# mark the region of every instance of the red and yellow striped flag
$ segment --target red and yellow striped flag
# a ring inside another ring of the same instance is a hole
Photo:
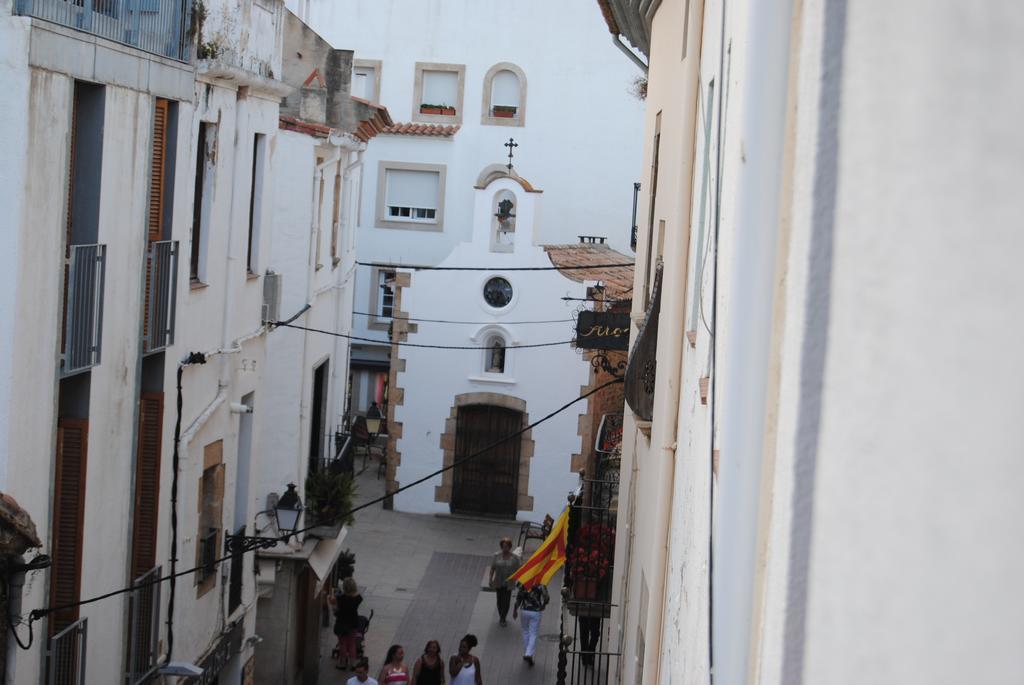
[[[550,533],[533,555],[514,573],[508,578],[520,583],[528,590],[538,583],[547,585],[554,575],[566,562],[566,554],[569,510],[567,506],[553,525]]]

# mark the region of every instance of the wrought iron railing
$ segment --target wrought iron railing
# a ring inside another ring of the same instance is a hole
[[[127,640],[128,650],[126,676],[125,680],[128,685],[140,685],[149,682],[158,669],[158,649],[160,606],[161,596],[160,590],[161,584],[155,581],[161,577],[163,567],[157,566],[135,579],[129,600],[129,619]]]
[[[47,659],[47,685],[85,685],[87,621],[84,616],[54,635],[49,641]]]
[[[229,589],[228,596],[228,612],[230,616],[242,602],[242,595],[244,579],[244,545],[228,545],[226,540],[224,544],[231,556],[230,563]],[[243,525],[234,532],[234,536],[246,536],[246,526]]]
[[[106,246],[99,244],[85,245],[71,245],[70,256],[65,265],[66,283],[64,310],[64,326],[60,373],[67,375],[78,372],[99,364],[101,355],[102,329],[104,294]]]
[[[611,504],[618,491],[618,481],[584,480],[578,497],[571,503],[561,619],[557,679],[558,685],[607,685],[613,681],[618,669],[620,654],[610,618],[614,606],[611,601],[611,589],[614,567],[615,511]]]
[[[143,352],[147,353],[163,349],[174,343],[178,260],[179,253],[178,241],[160,241],[151,243],[147,252],[146,271],[145,311],[142,334]]]
[[[191,39],[189,30],[192,10],[192,0],[15,0],[14,7],[15,13],[49,21],[137,48],[144,51],[183,62],[189,62]]]

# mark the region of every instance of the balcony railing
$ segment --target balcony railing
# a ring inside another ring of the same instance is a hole
[[[61,361],[61,375],[69,375],[99,364],[101,355],[106,246],[98,244],[71,246],[69,259],[66,264],[66,286],[64,312],[64,328]]]
[[[163,349],[174,343],[175,316],[176,311],[177,271],[179,250],[177,241],[160,241],[151,243],[148,249],[146,267],[145,318],[143,322],[142,338],[143,352],[148,353]]]
[[[137,48],[146,52],[184,62],[189,61],[191,39],[189,32],[193,0],[15,0],[15,13],[49,21]]]
[[[160,590],[161,584],[155,581],[161,577],[162,567],[157,566],[135,579],[130,596],[128,635],[128,661],[125,681],[129,685],[141,685],[148,682],[156,672],[159,666],[157,659],[158,653],[159,624],[161,595]]]
[[[48,674],[47,681],[48,685],[85,685],[86,681],[85,672],[86,642],[87,632],[87,618],[81,618],[60,631],[49,640],[48,653]]]

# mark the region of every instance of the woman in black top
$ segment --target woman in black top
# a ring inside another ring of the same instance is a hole
[[[440,657],[441,648],[437,640],[429,640],[425,647],[423,655],[417,660],[414,666],[412,680],[410,685],[443,685],[445,681],[443,663]]]
[[[334,612],[335,617],[334,632],[338,639],[338,663],[336,667],[341,670],[349,670],[355,662],[357,657],[358,621],[358,608],[363,599],[359,593],[357,585],[353,578],[349,577],[342,581],[342,592],[338,594],[334,600],[335,607]]]

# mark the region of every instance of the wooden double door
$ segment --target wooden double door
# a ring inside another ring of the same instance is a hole
[[[451,506],[453,512],[515,518],[517,511],[518,481],[520,458],[521,436],[516,436],[490,448],[456,467],[454,471],[454,483]],[[489,405],[473,405],[458,408],[455,453],[456,462],[487,448],[502,438],[512,435],[523,428],[523,415],[520,411]]]

